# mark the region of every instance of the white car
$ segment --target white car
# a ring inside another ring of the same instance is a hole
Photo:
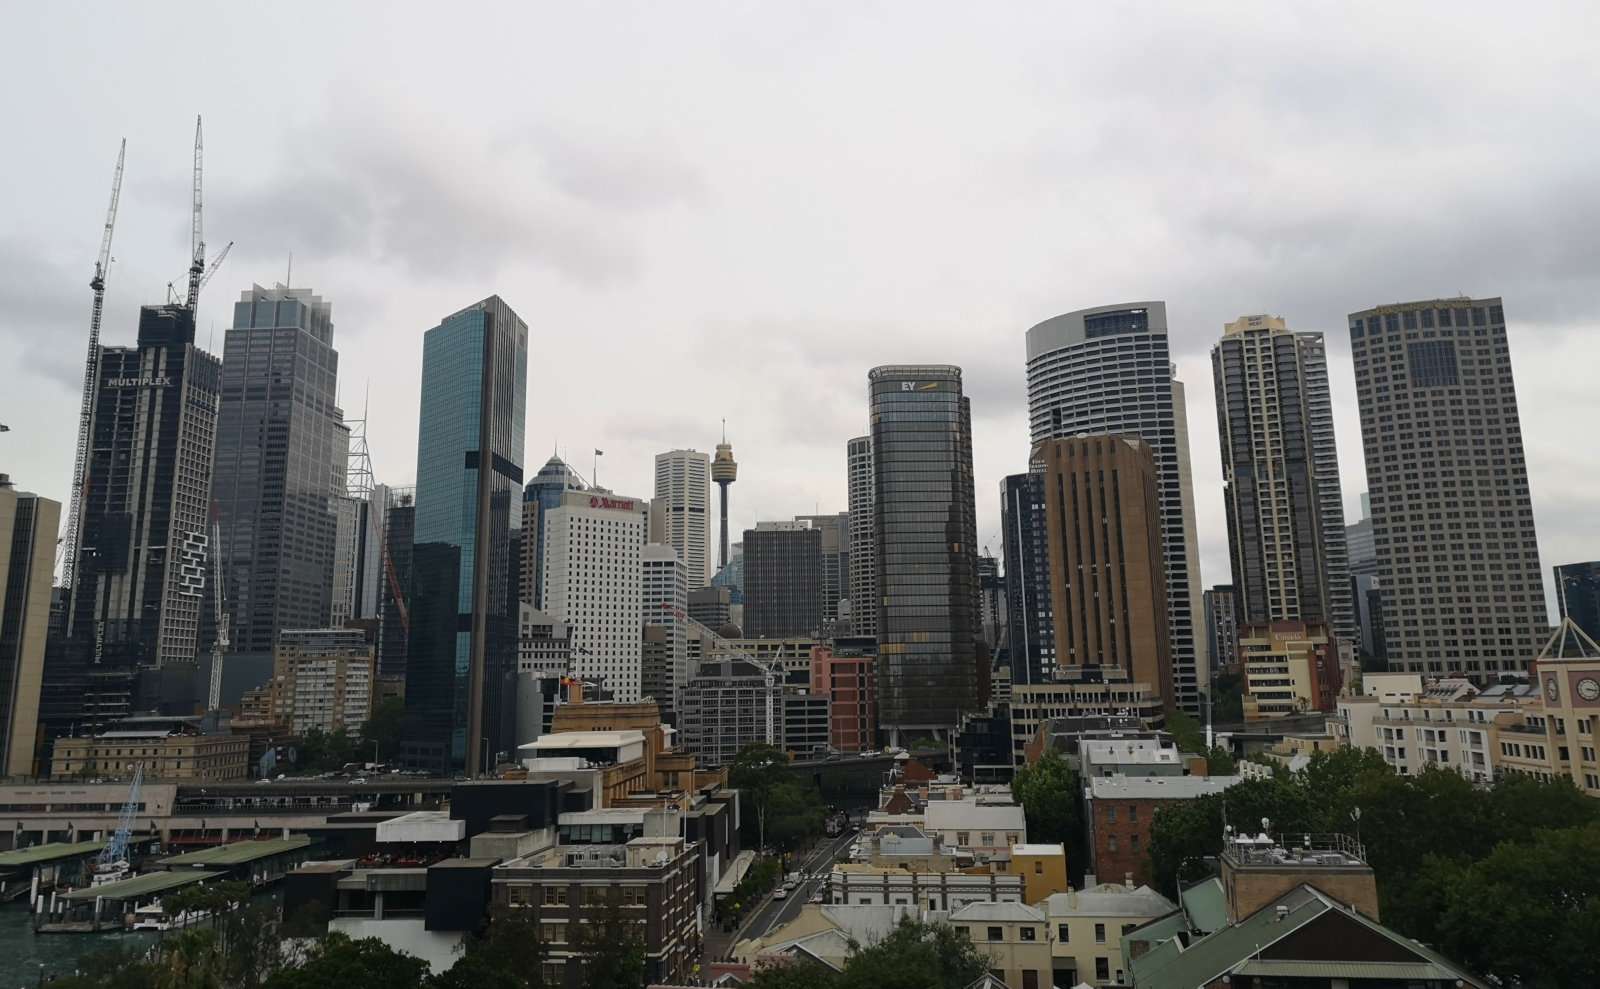
[[[788,890],[781,887],[774,892],[773,897],[776,900],[785,900],[788,896]]]

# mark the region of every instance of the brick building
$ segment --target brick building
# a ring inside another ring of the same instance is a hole
[[[811,649],[811,691],[828,697],[831,703],[830,746],[838,752],[861,752],[876,749],[877,717],[874,660],[869,656],[836,656],[829,646],[819,645]]]
[[[1154,817],[1157,810],[1173,803],[1222,792],[1243,779],[1238,776],[1217,777],[1183,776],[1126,777],[1116,776],[1086,779],[1086,820],[1089,831],[1088,844],[1092,863],[1089,870],[1101,879],[1125,882],[1130,875],[1134,884],[1148,883],[1151,878],[1149,850]]]

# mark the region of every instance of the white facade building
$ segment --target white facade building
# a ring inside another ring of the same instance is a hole
[[[686,623],[687,618],[688,570],[672,546],[648,542],[642,550],[643,596],[643,623],[654,628],[654,632],[646,636],[643,647],[644,675],[643,696],[652,697],[666,709],[671,709],[677,692],[688,680]]]
[[[660,514],[662,530],[657,540],[676,550],[686,569],[690,586],[696,588],[708,585],[712,575],[711,566],[709,510],[710,502],[710,456],[694,450],[674,450],[656,455],[655,494],[656,508]]]
[[[518,672],[545,675],[565,676],[571,671],[572,643],[570,626],[546,612],[541,611],[526,603],[519,606],[519,637]]]
[[[645,541],[649,507],[646,501],[595,490],[563,493],[559,506],[546,513],[544,528],[543,602],[550,616],[570,626],[573,674],[603,678],[617,701],[634,702],[641,698],[642,680],[641,642],[643,581],[641,556]]]

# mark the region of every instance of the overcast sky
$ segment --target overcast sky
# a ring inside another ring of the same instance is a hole
[[[605,486],[649,497],[654,452],[680,446],[712,450],[723,416],[740,465],[732,524],[845,508],[845,441],[866,431],[866,370],[882,362],[960,364],[973,405],[980,539],[999,553],[998,480],[1026,464],[1024,331],[1060,311],[1131,300],[1165,299],[1188,405],[1204,582],[1229,579],[1209,352],[1225,321],[1261,311],[1328,334],[1345,502],[1352,518],[1364,475],[1345,314],[1374,304],[1460,294],[1505,297],[1543,564],[1600,558],[1596,290],[1600,282],[1600,64],[1592,50],[1600,20],[1591,4],[1102,4],[770,3],[113,5],[10,3],[0,55],[8,150],[0,159],[0,346],[10,372],[0,393],[0,467],[24,487],[64,500],[70,480],[93,266],[119,137],[129,145],[102,339],[132,344],[138,305],[157,302],[186,268],[193,117],[205,115],[207,241],[236,246],[201,300],[200,341],[219,353],[234,298],[251,284],[292,279],[332,300],[344,408],[355,417],[370,385],[370,444],[380,481],[413,481],[422,333],[442,316],[495,292],[531,326],[526,465],[531,474],[558,445],[585,475],[598,446]]]

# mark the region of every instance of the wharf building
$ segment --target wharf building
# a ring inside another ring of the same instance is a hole
[[[644,621],[643,551],[646,544],[650,507],[647,501],[596,489],[564,492],[560,505],[546,513],[543,576],[544,611],[570,628],[573,675],[603,680],[619,702],[635,702],[643,697],[642,636]]]
[[[216,432],[216,463],[212,494],[222,544],[219,549],[231,621],[230,653],[270,656],[280,629],[321,627],[329,622],[334,560],[336,479],[344,478],[349,438],[337,400],[338,353],[333,346],[332,304],[308,288],[251,286],[234,306],[232,326],[225,331]]]
[[[7,475],[0,474],[0,773],[15,777],[37,775],[36,748],[51,603],[56,540],[61,514],[61,504],[28,492],[18,492]]]
[[[776,638],[813,635],[819,630],[823,611],[823,573],[822,532],[803,521],[790,522],[764,522],[743,533],[745,579],[743,632],[749,638]]]
[[[963,394],[960,368],[947,365],[888,365],[869,371],[869,408],[872,431],[879,705],[880,728],[896,743],[928,733],[951,734],[959,726],[963,712],[979,708],[980,669],[975,496],[973,476],[970,402]]]
[[[848,593],[852,634],[856,636],[876,636],[879,601],[877,585],[875,519],[875,486],[871,436],[852,438],[847,445],[847,488],[849,543]]]
[[[1320,334],[1292,333],[1280,317],[1248,316],[1226,325],[1223,339],[1212,348],[1212,357],[1233,582],[1247,694],[1262,697],[1261,716],[1287,710],[1330,710],[1323,703],[1335,693],[1300,693],[1310,683],[1284,669],[1301,665],[1326,666],[1333,651],[1333,668],[1313,672],[1336,687],[1339,670],[1353,667],[1355,624],[1351,608],[1348,560],[1329,404],[1324,345]],[[1280,635],[1289,624],[1302,626],[1293,636]],[[1292,656],[1284,651],[1296,643],[1302,650]]]
[[[658,454],[655,459],[655,484],[654,507],[662,516],[663,532],[651,538],[672,547],[684,564],[691,587],[698,588],[709,584],[712,576],[709,554],[709,484],[711,473],[711,457],[698,451],[680,449]]]
[[[1487,679],[1504,670],[1525,670],[1550,631],[1502,300],[1461,297],[1386,305],[1350,314],[1349,323],[1379,578],[1383,593],[1383,638],[1391,671]]]
[[[1183,383],[1176,378],[1169,350],[1165,302],[1151,301],[1099,307],[1055,316],[1028,329],[1026,343],[1030,428],[1032,444],[1080,435],[1116,435],[1141,439],[1150,447],[1156,468],[1167,599],[1167,620],[1176,706],[1198,717],[1209,689],[1209,667],[1204,636],[1197,637],[1195,627],[1201,594]]]
[[[518,659],[518,612],[512,546],[521,525],[528,327],[504,301],[493,295],[443,319],[424,336],[406,698],[413,725],[404,742],[406,761],[442,772],[476,774],[493,766],[495,757],[512,749],[513,690],[508,689]]]

